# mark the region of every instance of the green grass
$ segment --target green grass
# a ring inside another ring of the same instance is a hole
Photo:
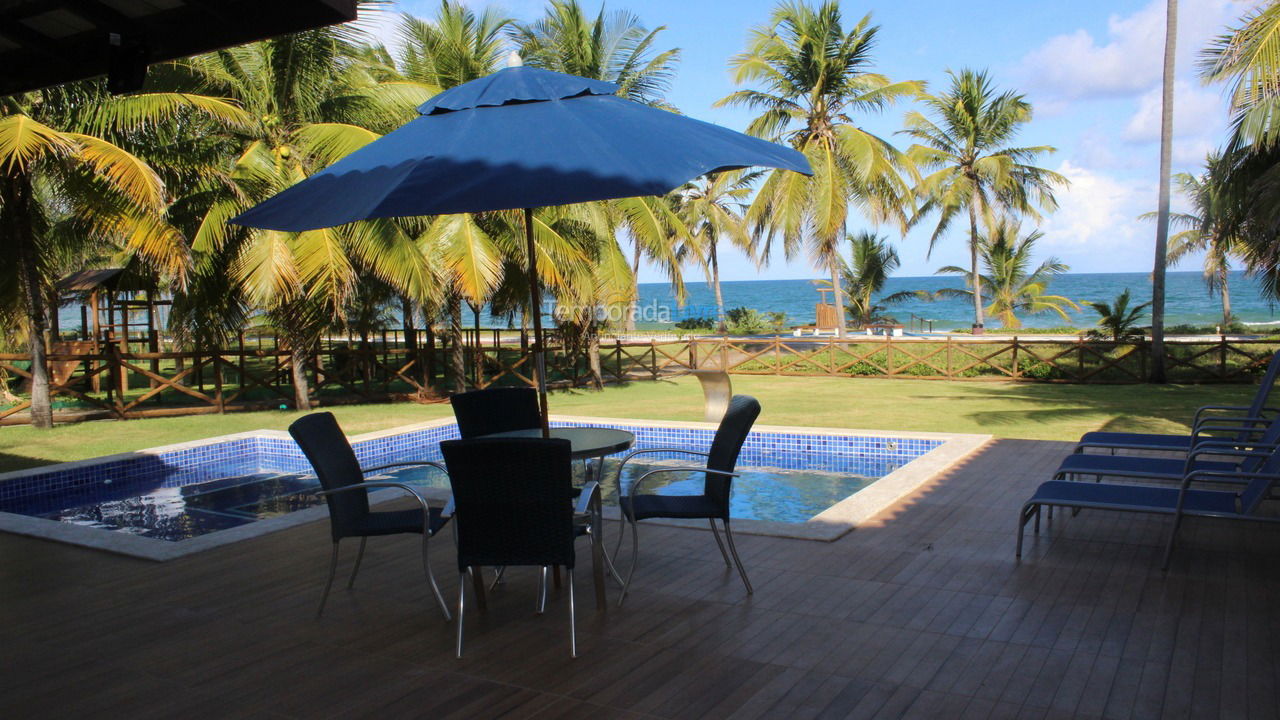
[[[763,406],[761,424],[946,432],[987,433],[1000,437],[1072,441],[1089,430],[1184,432],[1194,408],[1207,404],[1247,404],[1255,389],[1245,385],[1116,385],[1108,386],[1022,383],[748,376],[733,376],[734,391],[758,396]],[[122,421],[98,421],[57,426],[52,431],[38,431],[27,426],[0,427],[0,472],[257,429],[284,429],[301,414],[290,411],[267,411]],[[599,392],[563,391],[550,395],[552,413],[653,419],[702,420],[702,393],[693,377],[673,381],[633,383]],[[353,435],[452,415],[448,405],[402,403],[330,407],[349,434]]]

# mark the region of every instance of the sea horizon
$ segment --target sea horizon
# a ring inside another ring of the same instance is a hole
[[[1061,295],[1082,305],[1079,310],[1069,312],[1067,320],[1052,312],[1033,315],[1019,314],[1024,328],[1090,327],[1096,324],[1097,313],[1083,302],[1111,302],[1127,288],[1131,293],[1131,306],[1151,300],[1150,272],[1116,272],[1112,273],[1066,273],[1051,280],[1047,294]],[[818,294],[812,278],[730,280],[721,282],[726,308],[747,307],[763,312],[785,312],[789,325],[814,323]],[[686,318],[715,316],[714,294],[703,278],[685,275],[686,302],[679,306],[668,282],[639,283],[638,325],[650,329]],[[1166,281],[1166,325],[1218,326],[1222,322],[1221,301],[1216,293],[1210,293],[1199,270],[1168,271]],[[967,329],[973,323],[972,303],[964,298],[932,301],[912,300],[888,306],[883,313],[904,324],[932,321],[935,330]],[[1263,296],[1258,282],[1241,271],[1232,271],[1228,279],[1233,315],[1243,324],[1280,324],[1280,306]],[[963,288],[963,278],[954,275],[892,276],[877,298],[908,290],[935,291],[942,288]],[[998,329],[999,323],[987,318],[987,329]],[[1150,322],[1150,315],[1146,313],[1142,322]]]

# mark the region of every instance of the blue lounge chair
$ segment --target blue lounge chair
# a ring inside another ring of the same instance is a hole
[[[1185,516],[1276,522],[1280,519],[1258,515],[1257,510],[1280,477],[1280,450],[1274,450],[1255,472],[1194,470],[1184,476],[1179,488],[1105,483],[1089,483],[1054,480],[1041,484],[1020,510],[1017,531],[1016,557],[1021,558],[1025,524],[1035,519],[1035,532],[1039,531],[1041,508],[1054,506],[1172,515],[1174,519],[1165,551],[1162,569],[1167,570],[1181,520]],[[1239,482],[1242,486],[1234,491],[1193,488],[1193,483],[1210,482]]]
[[[1247,406],[1210,405],[1199,408],[1193,417],[1193,434],[1181,435],[1097,431],[1084,434],[1076,446],[1076,453],[1092,448],[1099,449],[1123,450],[1187,451],[1191,449],[1194,434],[1198,429],[1224,425],[1231,425],[1258,428],[1268,425],[1273,418],[1280,414],[1280,409],[1267,407],[1267,402],[1280,374],[1280,351],[1272,356],[1251,404]],[[1217,413],[1235,413],[1226,417]]]
[[[1182,458],[1174,458],[1076,453],[1066,456],[1055,471],[1054,480],[1060,480],[1077,476],[1114,477],[1177,482],[1193,471],[1219,473],[1252,472],[1266,462],[1276,447],[1280,446],[1280,423],[1273,423],[1263,431],[1252,429],[1240,430],[1240,436],[1250,435],[1256,439],[1240,437],[1223,440],[1197,432],[1191,435],[1193,444]],[[1207,457],[1224,458],[1216,460],[1204,459]]]

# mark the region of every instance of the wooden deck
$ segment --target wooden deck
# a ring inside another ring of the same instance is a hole
[[[373,539],[356,590],[336,589],[323,620],[313,620],[327,561],[327,525],[322,522],[160,565],[14,536],[0,538],[0,717],[261,718],[379,717],[944,718],[1186,717],[1275,718],[1280,673],[1280,527],[1189,521],[1169,574],[1157,569],[1167,520],[1096,512],[1058,518],[1035,540],[1021,564],[1012,557],[1016,508],[1065,452],[1066,444],[1006,440],[994,442],[944,479],[834,544],[742,536],[739,543],[757,592],[748,598],[734,572],[724,569],[708,531],[648,527],[643,534],[646,559],[626,607],[596,614],[585,572],[578,587],[580,660],[568,658],[565,598],[552,595],[546,616],[534,616],[534,574],[512,570],[504,588],[490,595],[488,616],[469,615],[466,659],[452,657],[453,629],[430,602],[412,538]],[[447,540],[433,546],[435,565],[451,601],[457,588]]]

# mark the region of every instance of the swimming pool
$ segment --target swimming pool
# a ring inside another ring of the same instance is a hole
[[[0,529],[34,535],[162,560],[324,517],[309,465],[287,433],[266,430],[0,475]],[[929,467],[975,448],[986,436],[953,436],[924,433],[878,433],[798,428],[759,427],[748,437],[738,464],[744,475],[735,482],[732,513],[741,530],[810,538],[848,531],[848,502],[875,489],[925,458]],[[440,460],[438,443],[458,436],[453,420],[441,420],[352,438],[352,446],[364,467],[417,459]],[[605,426],[635,432],[638,447],[708,447],[715,430],[710,424],[559,417],[554,426]],[[387,473],[390,477],[422,487],[424,494],[442,499],[447,493],[447,479],[436,470],[413,468]],[[670,475],[661,492],[688,493],[700,491],[701,479]],[[628,467],[625,484],[649,466]],[[661,463],[682,457],[656,455],[646,459]],[[396,490],[372,494],[377,499],[394,497]]]

